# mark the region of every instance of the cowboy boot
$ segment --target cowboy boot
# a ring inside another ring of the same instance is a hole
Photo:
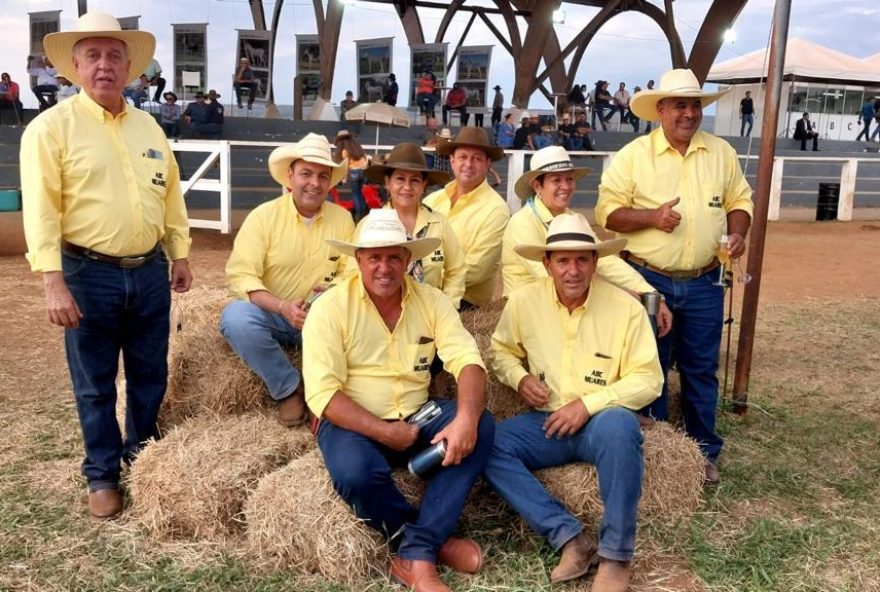
[[[419,560],[408,560],[397,557],[391,559],[390,575],[392,580],[406,587],[413,592],[451,592],[450,588],[445,585],[438,577],[435,564],[429,561]]]
[[[461,539],[450,537],[440,548],[438,554],[438,563],[449,567],[458,572],[468,574],[475,574],[479,572],[481,568],[483,560],[482,550],[475,541],[468,539]]]
[[[586,574],[592,564],[597,548],[596,541],[582,532],[564,544],[559,564],[552,571],[550,575],[550,583],[560,583],[578,578]]]
[[[631,563],[627,561],[617,561],[604,559],[600,562],[598,570],[591,589],[594,592],[627,592],[630,578]]]

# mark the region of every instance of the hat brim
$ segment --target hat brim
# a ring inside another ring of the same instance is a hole
[[[585,167],[573,167],[570,169],[543,170],[529,171],[523,174],[516,182],[514,187],[516,195],[523,201],[535,194],[531,187],[531,181],[544,174],[570,172],[572,172],[575,180],[576,181],[591,173],[592,169]]]
[[[127,46],[130,62],[129,72],[125,84],[127,85],[142,75],[153,58],[156,42],[155,38],[150,32],[132,30],[122,31],[73,31],[53,33],[45,36],[43,40],[44,51],[51,61],[58,74],[66,78],[78,86],[82,86],[82,81],[77,75],[73,63],[73,47],[81,40],[91,38],[105,38],[116,39],[123,42]]]
[[[647,90],[636,93],[630,100],[630,110],[640,119],[648,121],[659,121],[660,117],[657,111],[657,103],[663,99],[670,98],[700,99],[703,109],[717,100],[732,89],[729,88],[724,90],[715,92],[670,92],[658,90]]]
[[[449,182],[450,177],[446,172],[428,168],[415,164],[398,163],[390,165],[380,164],[371,165],[364,170],[364,174],[365,178],[374,183],[384,185],[386,176],[391,174],[393,170],[398,170],[427,173],[427,182],[428,186],[437,185],[444,185]]]
[[[368,243],[348,243],[335,239],[326,239],[327,244],[332,248],[342,254],[350,257],[354,257],[356,252],[361,249],[395,247],[393,246],[400,246],[406,248],[411,254],[412,260],[420,260],[434,252],[441,244],[441,239],[438,237],[423,237],[425,238],[411,240],[404,243],[384,243],[380,244]]]
[[[484,145],[480,144],[449,141],[437,146],[436,153],[446,156],[451,156],[455,149],[462,147],[474,148],[485,151],[491,161],[497,161],[504,158],[504,149],[498,146]]]
[[[288,145],[278,147],[270,154],[268,166],[271,175],[276,182],[283,187],[289,187],[289,177],[288,172],[293,162],[297,160],[304,160],[311,163],[331,167],[330,187],[336,187],[345,177],[348,170],[348,159],[344,159],[340,164],[332,160],[311,157],[305,158],[298,152],[295,146]]]
[[[547,251],[551,252],[596,251],[599,258],[619,253],[626,245],[627,239],[614,239],[595,243],[589,243],[582,241],[559,241],[548,248],[547,244],[535,245],[518,245],[514,247],[514,251],[519,255],[529,260],[536,261],[542,261]]]

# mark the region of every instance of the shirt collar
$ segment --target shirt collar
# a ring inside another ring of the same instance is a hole
[[[114,119],[113,115],[102,106],[96,102],[83,90],[71,99],[76,101],[85,108],[88,113],[95,117],[98,121],[103,122],[109,119]],[[123,108],[118,117],[120,119],[127,115],[128,107],[127,103],[122,99],[120,94],[120,100],[123,100]]]
[[[285,188],[284,196],[288,198],[287,201],[289,207],[293,213],[297,221],[297,222],[305,224],[306,218],[302,216],[296,208],[292,194]],[[321,205],[319,210],[311,220],[312,224],[323,217],[326,202]]]
[[[560,301],[556,290],[553,278],[548,276],[546,288],[553,303],[557,311],[564,312],[567,314],[566,315],[570,314],[567,307]],[[584,303],[575,308],[571,314],[576,314],[585,311],[590,300],[590,296],[593,291],[588,289],[587,297]]]
[[[488,189],[492,190],[484,177],[484,180],[475,188],[471,191],[463,195],[459,198],[458,203],[470,201],[479,197],[482,193]],[[444,189],[447,198],[451,201],[451,197],[455,194],[459,183],[457,180],[454,180],[448,183]]]
[[[670,144],[663,131],[662,126],[657,126],[659,127],[650,134],[654,156],[658,156],[669,150],[675,151],[674,147]],[[708,151],[708,147],[705,141],[704,134],[701,130],[698,130],[691,139],[685,156],[700,149]]]
[[[368,303],[373,306],[375,306],[370,298],[363,281],[359,267],[358,272],[352,275],[351,281],[356,282],[356,286],[357,294],[361,301]],[[402,301],[402,306],[405,306],[412,291],[412,282],[414,281],[409,275],[405,275],[402,287],[403,294]]]

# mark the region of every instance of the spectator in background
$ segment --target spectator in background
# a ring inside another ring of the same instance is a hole
[[[386,81],[383,101],[387,104],[395,107],[398,99],[399,89],[395,74],[391,73]]]
[[[741,137],[751,136],[754,120],[754,106],[750,91],[746,91],[745,96],[741,101],[740,106],[741,129],[740,134]],[[748,124],[748,131],[744,130]]]
[[[818,131],[814,130],[814,125],[810,119],[810,115],[808,112],[804,112],[802,118],[796,122],[796,126],[793,138],[796,140],[800,140],[800,151],[807,151],[806,145],[807,141],[812,139],[813,151],[818,151]]]
[[[512,148],[518,150],[529,149],[534,150],[534,147],[531,145],[529,137],[529,128],[530,116],[528,112],[523,111],[521,115],[521,126],[515,131]]]
[[[28,74],[37,78],[36,84],[32,89],[39,102],[39,111],[41,112],[57,103],[56,94],[58,90],[57,73],[48,57],[44,57],[37,55],[28,56],[27,71]]]
[[[531,114],[529,122],[529,142],[531,149],[536,150],[549,146],[552,142],[550,137],[545,134],[540,123],[540,118],[538,114]]]
[[[453,173],[449,155],[442,154],[438,151],[434,153],[433,169],[447,173],[451,176]],[[453,139],[450,128],[442,128],[437,137],[435,146],[438,148],[450,142]]]
[[[561,121],[558,126],[557,144],[562,146],[569,150],[574,149],[569,147],[572,143],[570,141],[574,132],[574,126],[569,113],[564,113],[561,118]]]
[[[251,110],[259,88],[259,82],[255,77],[254,73],[247,58],[243,57],[240,60],[240,64],[235,76],[233,87],[235,91],[238,109],[243,108],[241,95],[242,89],[248,89],[249,93],[247,109]]]
[[[633,129],[634,133],[639,133],[640,129],[640,120],[632,111],[628,105],[627,113],[626,117]],[[634,89],[634,93],[637,93],[641,91],[641,87],[637,86]]]
[[[469,118],[467,107],[467,97],[465,91],[457,81],[447,95],[446,101],[442,109],[442,117],[444,126],[448,124],[448,111],[458,111],[460,115],[461,126],[467,126]]]
[[[645,132],[646,134],[651,132],[653,122],[650,120],[646,120]],[[649,80],[646,85],[646,91],[650,91],[654,90],[654,84],[655,84],[654,80]]]
[[[166,80],[161,76],[162,70],[161,66],[155,58],[153,58],[145,70],[144,74],[148,81],[148,86],[155,86],[156,90],[152,99],[154,103],[160,103],[160,97],[163,97],[163,91],[166,85]]]
[[[435,84],[435,78],[429,68],[424,68],[423,72],[417,80],[416,85],[416,103],[425,114],[426,118],[435,117],[436,94],[434,94]]]
[[[620,82],[618,91],[614,95],[614,107],[619,113],[620,119],[618,124],[624,124],[628,122],[627,115],[629,108],[630,95],[625,88],[625,82]],[[612,117],[609,114],[609,119]]]
[[[353,217],[355,224],[368,214],[369,209],[363,196],[364,171],[369,164],[369,160],[363,148],[348,130],[341,130],[335,136],[335,160],[341,162],[347,159],[348,163],[347,181],[351,194],[353,205]]]
[[[871,140],[880,140],[880,98],[877,98],[874,102],[873,106],[874,108],[874,117],[876,125],[874,133],[872,135]]]
[[[23,123],[23,106],[20,97],[20,88],[18,84],[12,81],[9,73],[3,72],[0,76],[0,106],[9,105],[14,109],[18,123]]]
[[[598,80],[594,92],[594,109],[592,117],[592,127],[595,128],[597,115],[603,130],[607,130],[607,122],[613,114],[612,110],[606,118],[605,112],[612,109],[611,103],[612,97],[608,91],[608,82],[603,80]]]
[[[499,124],[496,136],[496,144],[503,148],[511,148],[513,147],[516,130],[512,114],[508,113],[504,118],[503,122]]]
[[[57,98],[59,102],[77,95],[80,90],[66,78],[60,75],[57,79],[59,84],[59,90],[57,94]]]
[[[225,122],[224,116],[225,114],[225,110],[222,104],[218,99],[222,97],[214,89],[210,89],[207,95],[207,101],[214,111],[215,121],[221,126],[223,126]]]
[[[864,123],[864,129],[860,132],[856,138],[856,141],[859,141],[864,134],[865,142],[870,141],[870,133],[871,123],[874,118],[874,108],[873,103],[870,97],[866,95],[865,101],[861,109],[859,117],[859,123]]]
[[[492,88],[495,92],[493,100],[491,123],[493,129],[497,130],[497,126],[501,125],[501,120],[504,103],[504,98],[499,84]]]
[[[136,108],[142,109],[142,103],[148,99],[148,86],[149,82],[145,75],[142,75],[126,86],[123,92],[123,97],[130,99]]]
[[[195,96],[196,102],[188,104],[184,113],[184,121],[190,128],[195,138],[202,139],[219,139],[222,132],[222,125],[219,120],[215,102],[210,104],[206,102],[206,96],[202,91],[198,91]]]
[[[586,99],[582,90],[581,86],[574,84],[567,98],[570,106],[576,109],[584,109],[586,105]]]
[[[589,151],[593,151],[594,149],[590,136],[592,129],[589,123],[587,122],[585,114],[579,114],[574,125],[575,127],[574,139],[575,143],[580,145],[580,150]]]
[[[165,92],[163,96],[166,102],[160,106],[160,116],[162,128],[167,138],[178,138],[180,135],[180,124],[181,110],[180,106],[176,104],[178,98],[174,92]]]

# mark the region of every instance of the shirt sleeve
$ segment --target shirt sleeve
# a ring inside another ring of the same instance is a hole
[[[61,237],[62,197],[61,143],[49,127],[41,121],[35,121],[28,126],[22,138],[20,153],[20,168],[23,199],[23,222],[28,249],[27,258],[33,272],[49,272],[61,270]]]
[[[597,271],[603,278],[621,288],[637,293],[653,292],[656,289],[648,283],[644,278],[629,265],[617,256],[611,255],[598,259]]]
[[[529,260],[516,253],[514,249],[514,245],[529,244],[538,241],[543,242],[545,238],[543,235],[540,239],[535,237],[533,232],[524,224],[520,223],[517,224],[509,223],[506,228],[503,242],[508,246],[510,254],[519,266],[528,273],[533,280],[541,279],[548,276],[542,262]]]
[[[608,169],[603,172],[600,185],[598,198],[594,213],[597,223],[603,227],[607,227],[607,220],[610,214],[620,208],[631,208],[634,191],[632,168],[633,163],[628,151],[624,149],[615,155]]]
[[[240,299],[248,300],[248,294],[255,291],[268,290],[263,282],[264,270],[264,260],[263,255],[268,249],[268,233],[265,227],[265,221],[261,210],[254,210],[244,221],[235,239],[232,252],[226,266],[226,274],[230,290],[234,296]]]
[[[475,365],[485,370],[485,366],[480,355],[475,339],[465,328],[458,313],[455,309],[451,300],[442,292],[434,291],[435,300],[433,306],[435,317],[434,336],[437,353],[444,364],[444,368],[452,374],[458,380],[460,373],[466,366]]]
[[[452,300],[454,307],[458,309],[465,290],[465,279],[466,269],[464,253],[452,228],[448,223],[444,223],[442,236],[444,256],[443,285],[442,291]]]
[[[655,338],[646,312],[639,307],[632,307],[620,361],[619,379],[605,388],[582,396],[581,399],[591,416],[609,407],[622,407],[633,410],[639,409],[650,403],[660,395],[663,379]]]
[[[500,381],[516,391],[520,382],[529,373],[524,366],[524,362],[527,356],[522,344],[522,339],[519,333],[518,313],[515,299],[510,299],[504,308],[491,339],[489,363],[493,373]]]
[[[187,211],[180,184],[180,171],[172,150],[170,148],[164,152],[169,161],[169,176],[166,186],[165,205],[164,236],[162,241],[169,258],[173,260],[188,258],[191,242]]]
[[[730,174],[727,180],[726,188],[723,200],[725,211],[728,213],[735,210],[742,210],[752,216],[753,211],[752,190],[743,174],[741,166],[734,150],[731,147],[728,152],[728,168]]]
[[[320,417],[336,392],[341,391],[347,380],[347,361],[344,349],[342,324],[344,313],[334,300],[322,298],[315,301],[308,315],[303,328],[303,374],[306,404],[315,416]]]
[[[465,281],[466,286],[480,284],[495,276],[499,269],[502,246],[503,234],[509,219],[506,207],[501,203],[501,207],[485,212],[486,218],[484,224],[474,233],[472,246],[466,254],[465,263],[466,268]],[[501,199],[496,197],[492,199]]]

